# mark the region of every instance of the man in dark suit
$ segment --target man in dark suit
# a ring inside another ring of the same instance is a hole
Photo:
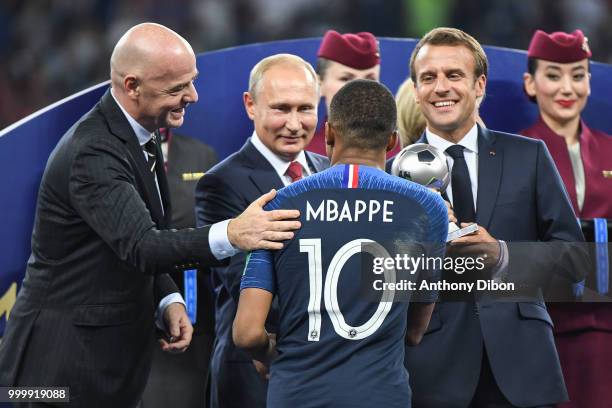
[[[155,348],[150,375],[142,399],[141,408],[163,408],[174,405],[184,408],[203,408],[207,406],[206,390],[209,378],[208,374],[214,336],[214,307],[212,288],[210,282],[210,268],[204,266],[197,269],[173,271],[169,274],[185,297],[186,304],[194,329],[192,340],[189,347],[183,354],[173,354],[165,353],[159,348]],[[218,162],[217,155],[213,148],[195,138],[165,128],[160,130],[161,143],[172,206],[170,228],[195,228],[194,195],[198,180],[213,166]]]
[[[543,143],[514,135],[488,130],[476,124],[476,99],[485,93],[488,63],[483,49],[474,38],[457,29],[437,28],[425,35],[416,46],[411,57],[411,76],[415,84],[416,98],[427,121],[427,130],[420,142],[429,143],[445,151],[452,175],[447,193],[457,218],[461,223],[475,222],[480,226],[477,232],[453,241],[448,251],[458,254],[486,253],[487,265],[494,277],[519,280],[526,276],[544,285],[553,273],[575,281],[580,281],[582,271],[575,263],[557,261],[564,258],[564,250],[574,242],[582,241],[582,236],[558,174]],[[428,329],[420,346],[406,348],[406,365],[411,376],[414,406],[427,408],[478,407],[547,407],[568,399],[552,335],[552,323],[541,296],[536,295],[530,302],[492,301],[476,294],[471,301],[439,303],[435,309]],[[557,248],[539,248],[534,242],[528,250],[512,245],[511,241],[542,241],[558,243]],[[512,268],[514,261],[527,258],[534,260],[525,268]]]
[[[154,341],[154,314],[158,303],[158,324],[165,329],[167,338],[159,341],[165,351],[183,351],[190,343],[192,328],[175,286],[165,272],[212,263],[235,252],[235,248],[282,247],[282,243],[269,241],[293,236],[292,232],[276,232],[296,222],[271,223],[275,218],[297,214],[264,212],[261,207],[274,196],[273,192],[253,205],[239,217],[213,226],[189,230],[165,230],[171,213],[158,136],[151,136],[159,127],[176,127],[182,124],[186,105],[198,101],[193,81],[197,75],[195,55],[187,42],[176,33],[160,25],[148,23],[132,27],[118,42],[111,58],[111,90],[63,136],[49,159],[40,186],[32,242],[32,252],[22,287],[7,325],[0,351],[0,386],[68,386],[70,393],[70,407],[134,407],[140,397],[147,378]]]
[[[248,116],[254,123],[255,131],[243,147],[213,168],[199,181],[196,191],[196,217],[198,225],[204,225],[240,213],[254,197],[273,188],[281,188],[302,177],[327,168],[330,162],[321,156],[303,151],[312,138],[317,124],[318,82],[313,67],[295,55],[279,54],[262,60],[252,69],[249,81],[249,91],[244,93],[244,103]],[[252,361],[246,353],[234,347],[231,330],[239,295],[240,281],[246,257],[240,254],[231,258],[228,268],[212,268],[216,299],[216,337],[211,369],[211,406],[224,408],[231,407],[265,407],[267,382],[258,374]]]

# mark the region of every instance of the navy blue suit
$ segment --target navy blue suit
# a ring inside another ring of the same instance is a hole
[[[468,407],[478,384],[484,351],[486,351],[491,370],[501,392],[514,406],[529,407],[550,404],[567,400],[567,394],[552,333],[552,322],[541,295],[528,302],[495,302],[479,298],[471,302],[442,302],[437,304],[425,336],[420,346],[406,348],[406,365],[410,374],[414,406],[430,408]],[[476,221],[494,237],[507,242],[526,241],[557,241],[560,248],[571,247],[583,238],[562,183],[548,151],[542,142],[514,135],[479,128],[478,141],[478,187]],[[517,248],[510,243],[509,250],[510,265],[516,259],[531,257],[533,262],[521,270],[525,275],[536,276],[538,281],[545,282],[553,275],[560,275],[572,281],[580,281],[584,269],[571,262],[554,262],[560,259],[559,247],[531,249]],[[426,142],[424,137],[418,142]]]
[[[265,407],[267,388],[267,382],[262,379],[256,371],[248,354],[234,347],[231,331],[239,296],[240,282],[245,262],[245,255],[240,253],[230,259],[229,267],[213,268],[212,276],[215,293],[216,337],[211,366],[211,408],[244,407]],[[196,225],[206,225],[212,220],[221,220],[236,217],[252,202],[273,188],[280,189],[284,184],[272,166],[254,146],[249,139],[241,149],[224,160],[210,170],[198,183],[196,190]],[[329,167],[329,161],[322,156],[305,151],[311,172],[317,172]]]

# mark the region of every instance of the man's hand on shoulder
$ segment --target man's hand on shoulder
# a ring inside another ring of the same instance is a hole
[[[164,312],[164,321],[167,329],[165,338],[160,339],[159,342],[163,351],[174,353],[180,353],[185,351],[189,345],[191,341],[193,333],[193,327],[190,321],[185,308],[183,304],[179,303],[172,303],[167,306]]]
[[[294,234],[292,231],[299,229],[301,224],[297,219],[300,214],[298,210],[280,210],[266,211],[262,208],[276,196],[276,190],[272,190],[256,200],[241,214],[236,218],[231,220],[227,228],[227,235],[230,242],[233,246],[245,251],[249,251],[257,249],[263,249],[278,250],[283,248],[282,241],[292,239]]]

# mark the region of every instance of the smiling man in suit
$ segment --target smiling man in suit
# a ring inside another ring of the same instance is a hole
[[[575,282],[580,280],[584,271],[563,256],[563,249],[573,248],[573,243],[583,240],[559,176],[543,142],[487,129],[477,125],[475,111],[477,98],[484,96],[487,78],[488,61],[480,44],[468,34],[454,28],[437,28],[426,34],[415,47],[410,60],[411,76],[415,86],[416,98],[427,121],[427,129],[419,142],[432,144],[445,152],[452,175],[447,193],[457,219],[463,223],[477,222],[479,230],[452,242],[449,250],[472,255],[486,253],[488,268],[494,276],[521,280],[521,272],[538,282],[545,282],[555,273]],[[406,365],[411,375],[414,406],[423,408],[542,407],[568,400],[552,335],[552,323],[541,296],[527,302],[493,301],[475,295],[472,300],[460,302],[441,302],[436,306],[428,329],[420,345],[406,348]],[[529,251],[521,252],[522,247],[512,246],[511,241],[542,241],[555,244],[542,247],[532,244]],[[526,268],[513,268],[513,262],[519,259],[532,259]]]
[[[279,218],[296,218],[300,212],[263,212],[262,206],[275,196],[273,192],[256,202],[237,218],[199,229],[166,230],[172,214],[157,129],[161,127],[177,127],[182,125],[186,107],[199,99],[193,83],[197,75],[196,59],[190,44],[176,33],[158,24],[144,23],[129,29],[116,45],[110,60],[112,89],[64,135],[50,156],[40,185],[32,241],[32,250],[23,284],[10,317],[0,349],[0,386],[69,386],[71,407],[134,407],[144,389],[154,345],[154,313],[158,304],[158,325],[164,326],[168,340],[161,340],[163,350],[182,351],[189,345],[193,330],[175,286],[165,272],[208,264],[219,264],[218,260],[236,252],[235,246],[244,250],[259,247],[282,248],[282,243],[269,241],[290,239],[294,233],[281,231],[300,226],[294,221],[271,222]]]
[[[312,66],[297,56],[286,54],[279,54],[262,59],[251,71],[248,91],[244,93],[244,103],[247,114],[254,123],[255,131],[242,148],[217,165],[201,178],[196,189],[196,216],[198,225],[205,225],[238,214],[256,197],[273,188],[278,189],[304,177],[327,168],[330,162],[322,156],[303,151],[312,138],[317,124],[317,104],[320,97],[317,76]],[[244,352],[234,347],[231,330],[239,295],[240,281],[245,262],[244,254],[233,256],[227,268],[214,268],[213,275],[216,299],[216,341],[212,359],[211,374],[211,407],[265,407],[267,382],[257,372],[250,357]]]

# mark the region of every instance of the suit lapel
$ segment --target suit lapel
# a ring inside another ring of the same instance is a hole
[[[171,206],[170,195],[166,172],[164,166],[164,159],[161,147],[161,137],[158,129],[155,134],[157,142],[156,145],[156,167],[155,171],[159,188],[159,194],[161,197],[161,204],[163,207],[163,213],[161,207],[159,208],[160,212],[159,216],[160,216],[159,220],[163,220],[163,224],[160,225],[163,229],[170,225],[171,219]],[[159,199],[156,200],[159,204]],[[155,198],[157,198],[156,194]]]
[[[485,128],[478,126],[478,186],[476,216],[476,222],[480,225],[488,229],[497,198],[499,190],[502,173],[503,155],[503,151],[500,147],[495,145],[496,138],[495,133]],[[427,143],[427,139],[424,132],[416,143]],[[444,193],[443,198],[448,201],[448,199]]]
[[[152,220],[157,224],[162,220],[163,214],[161,205],[155,183],[155,179],[149,169],[145,157],[143,149],[140,145],[134,132],[127,119],[108,90],[101,100],[100,106],[103,114],[107,120],[111,133],[125,142],[129,155],[132,166],[136,170],[135,175],[137,185],[140,195],[150,212]],[[160,147],[158,138],[157,161],[162,160]]]
[[[284,184],[272,166],[268,161],[253,145],[249,138],[241,149],[240,154],[246,166],[252,170],[249,177],[261,194],[267,193],[272,189],[279,189],[284,187]]]
[[[326,169],[329,166],[325,166],[325,162],[319,157],[317,157],[313,156],[310,152],[306,151],[304,151],[307,163],[308,163],[309,169],[312,174],[317,173]]]
[[[132,157],[132,161],[137,170],[136,177],[142,180],[143,189],[141,195],[151,214],[151,216],[158,226],[163,217],[163,213],[154,175],[150,170],[144,156],[142,147],[137,143],[137,149],[133,146],[129,146],[129,150]],[[160,178],[158,169],[163,167],[159,165],[156,165],[156,171],[159,183]],[[157,163],[159,163],[160,157],[159,151],[156,156]],[[161,183],[160,184],[160,193],[161,191]],[[159,150],[159,145],[157,149]]]
[[[284,184],[275,170],[265,157],[256,149],[249,139],[241,149],[239,154],[246,167],[252,170],[249,177],[253,183],[262,194],[266,193],[273,188],[277,190],[283,188]],[[312,174],[323,170],[326,168],[325,164],[322,160],[318,160],[309,153],[305,151],[306,159]]]
[[[502,173],[503,155],[503,149],[495,145],[496,138],[495,133],[479,126],[478,145],[478,188],[477,199],[476,220],[478,224],[483,226],[488,229],[499,191]]]

